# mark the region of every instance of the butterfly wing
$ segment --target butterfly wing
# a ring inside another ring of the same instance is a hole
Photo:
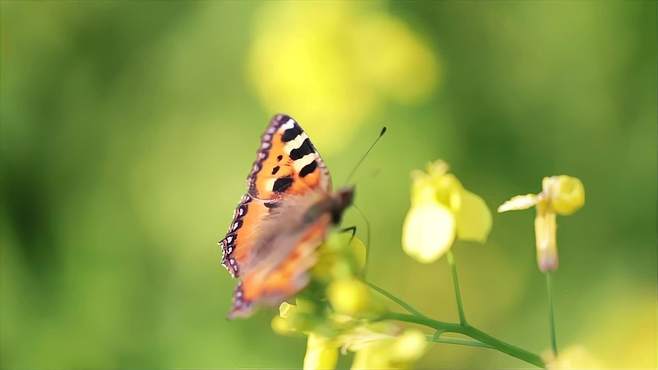
[[[253,304],[275,305],[302,289],[308,282],[308,271],[316,262],[316,249],[325,238],[332,221],[330,212],[320,212],[313,218],[308,218],[308,210],[315,205],[323,203],[324,194],[318,193],[301,196],[294,196],[281,201],[281,205],[265,218],[259,227],[261,237],[254,243],[252,256],[241,265],[241,282],[238,286],[234,295],[233,308],[229,317],[246,316],[251,312]]]
[[[231,317],[244,316],[250,313],[254,303],[275,304],[303,288],[308,282],[307,270],[315,263],[315,250],[325,237],[332,220],[328,212],[315,212],[312,218],[305,217],[306,212],[311,206],[325,203],[331,190],[331,178],[324,162],[306,134],[295,120],[285,115],[275,115],[261,138],[261,144],[251,171],[247,179],[248,190],[236,208],[227,234],[220,242],[223,252],[222,263],[234,277],[239,277],[241,281],[235,291]]]
[[[276,115],[271,121],[261,140],[261,146],[248,179],[249,188],[248,193],[251,197],[266,200],[276,200],[290,194],[301,194],[319,189],[329,193],[331,189],[331,180],[328,170],[316,149],[298,123],[290,117],[285,115]]]
[[[316,192],[329,193],[331,189],[331,178],[328,170],[321,157],[300,125],[292,118],[286,115],[280,114],[273,117],[261,138],[260,147],[248,178],[248,192],[243,197],[235,210],[233,219],[226,235],[219,243],[223,251],[222,263],[233,277],[240,276],[240,267],[250,254],[255,241],[259,238],[258,224],[287,196]]]

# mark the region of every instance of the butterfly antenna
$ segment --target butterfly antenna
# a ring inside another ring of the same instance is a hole
[[[370,248],[370,224],[368,219],[363,211],[355,204],[353,204],[353,208],[357,211],[364,221],[366,228],[366,244],[365,242],[366,251],[365,262],[362,274],[365,279],[368,269],[369,264]]]
[[[349,174],[345,182],[347,185],[352,178],[356,171],[360,166],[370,152],[379,141],[384,134],[385,134],[387,130],[387,126],[383,126],[378,136],[368,149],[362,156]]]

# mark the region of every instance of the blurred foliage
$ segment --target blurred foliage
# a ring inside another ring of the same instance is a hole
[[[587,187],[587,206],[559,226],[560,268],[555,274],[556,317],[561,346],[583,346],[598,363],[610,367],[656,367],[656,347],[656,3],[575,2],[395,2],[348,8],[346,4],[227,2],[0,2],[0,111],[2,150],[0,217],[0,359],[3,368],[297,368],[304,355],[304,338],[279,337],[268,328],[273,312],[260,312],[253,320],[225,321],[234,283],[219,264],[217,241],[224,233],[239,198],[262,131],[271,115],[283,110],[299,120],[323,155],[339,185],[383,123],[391,130],[357,175],[356,201],[372,224],[369,278],[439,319],[456,318],[446,263],[419,265],[400,249],[403,218],[409,206],[409,172],[436,158],[445,158],[463,182],[490,205],[500,204],[512,195],[536,191],[541,177],[566,173],[579,177]],[[452,249],[460,263],[464,305],[472,323],[539,353],[547,348],[544,281],[536,268],[531,211],[493,217],[493,229],[484,248],[459,241]],[[519,362],[495,352],[433,344],[419,367],[466,368],[517,367]],[[348,214],[344,224],[364,226],[358,215]],[[396,62],[400,52],[412,61]]]

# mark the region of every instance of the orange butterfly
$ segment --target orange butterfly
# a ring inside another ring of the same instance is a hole
[[[255,306],[262,305],[276,306],[305,287],[309,281],[308,271],[316,262],[316,249],[323,242],[330,227],[339,223],[343,212],[352,202],[354,190],[351,186],[332,193],[331,177],[322,159],[306,134],[294,119],[286,115],[275,115],[261,138],[261,144],[248,179],[248,189],[235,210],[233,219],[226,235],[219,243],[223,251],[222,263],[232,276],[241,280],[234,292],[232,309],[229,314],[229,318],[249,316]]]

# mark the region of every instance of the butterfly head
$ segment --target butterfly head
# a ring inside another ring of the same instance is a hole
[[[332,195],[332,208],[331,206],[332,222],[335,224],[339,224],[341,220],[344,210],[352,204],[354,195],[354,186],[341,188]]]

